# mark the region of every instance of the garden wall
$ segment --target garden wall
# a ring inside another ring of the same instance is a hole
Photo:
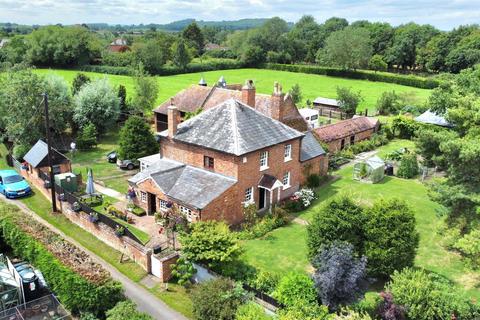
[[[120,237],[116,236],[114,230],[108,226],[102,223],[96,223],[90,222],[86,213],[82,212],[77,213],[70,209],[70,205],[65,202],[61,202],[61,209],[64,215],[72,222],[93,235],[113,248],[121,252],[138,264],[147,272],[151,273],[151,261],[152,249],[147,248],[124,236]]]

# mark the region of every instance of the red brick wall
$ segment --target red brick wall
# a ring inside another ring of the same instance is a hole
[[[355,134],[355,142],[358,142],[364,140],[369,139],[375,131],[373,130],[375,129],[371,129]],[[338,139],[327,143],[328,144],[328,148],[330,153],[334,153],[340,151],[341,149],[341,143],[342,139]],[[344,148],[345,148],[350,145],[350,136],[343,138],[345,141]]]
[[[313,174],[317,174],[321,176],[327,175],[328,171],[328,157],[327,155],[323,155],[309,160],[302,163],[303,165],[303,169],[302,173],[303,173],[301,184],[304,185],[309,175]]]

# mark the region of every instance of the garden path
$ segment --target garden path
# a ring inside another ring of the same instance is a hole
[[[123,202],[127,201],[126,200],[125,195],[117,191],[107,187],[103,186],[96,182],[95,183],[95,189],[96,191],[111,197]]]

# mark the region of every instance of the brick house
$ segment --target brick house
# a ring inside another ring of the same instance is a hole
[[[231,98],[238,100],[246,104],[267,116],[277,120],[299,131],[304,132],[308,130],[307,124],[303,118],[289,94],[283,94],[281,86],[276,82],[274,86],[274,93],[270,95],[256,93],[256,89],[252,80],[247,80],[245,85],[234,84],[228,85],[222,76],[216,85],[209,88],[203,78],[198,85],[193,85],[186,89],[181,91],[173,97],[162,104],[154,110],[156,131],[160,132],[167,129],[168,125],[168,108],[173,100],[175,105],[179,110],[182,121],[187,113],[193,113],[199,110],[205,111],[210,109]]]
[[[355,116],[351,119],[347,119],[334,124],[326,125],[313,130],[319,139],[327,144],[330,153],[334,153],[342,150],[350,145],[363,140],[370,139],[372,135],[378,131],[380,123],[379,123],[378,119],[364,116]]]
[[[24,158],[26,169],[22,170],[22,174],[28,179],[39,186],[43,186],[43,181],[40,177],[41,173],[48,175],[49,174],[48,157],[48,144],[41,140],[38,140],[35,145],[31,148],[23,158]],[[54,174],[58,174],[70,172],[72,171],[71,163],[70,159],[52,147],[52,165]]]
[[[290,127],[279,121],[263,114],[239,100],[229,99],[217,106],[213,107],[186,121],[181,123],[180,113],[177,107],[172,105],[168,106],[168,129],[159,133],[160,145],[160,154],[140,159],[143,164],[140,172],[129,180],[130,185],[134,187],[136,193],[135,202],[147,210],[149,214],[174,206],[191,221],[204,220],[224,220],[231,224],[240,224],[243,220],[243,209],[245,204],[255,203],[259,211],[269,210],[272,205],[290,196],[304,183],[307,176],[314,173],[322,175],[327,174],[328,162],[326,154],[311,132],[303,133]],[[283,95],[277,91],[278,99],[283,99]]]
[[[128,45],[127,40],[121,38],[117,38],[112,41],[108,47],[108,49],[110,52],[121,53],[128,51],[130,51],[130,47]]]

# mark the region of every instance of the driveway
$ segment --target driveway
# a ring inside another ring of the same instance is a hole
[[[79,244],[79,243],[62,232],[37,215],[22,203],[14,200],[5,199],[6,202],[15,205],[41,223],[45,225],[52,230],[59,234],[65,239],[83,250],[110,272],[112,278],[120,282],[124,286],[125,295],[137,304],[137,309],[150,315],[155,319],[162,320],[187,320],[187,318],[173,310],[143,287],[131,280],[105,261],[90,251]]]

